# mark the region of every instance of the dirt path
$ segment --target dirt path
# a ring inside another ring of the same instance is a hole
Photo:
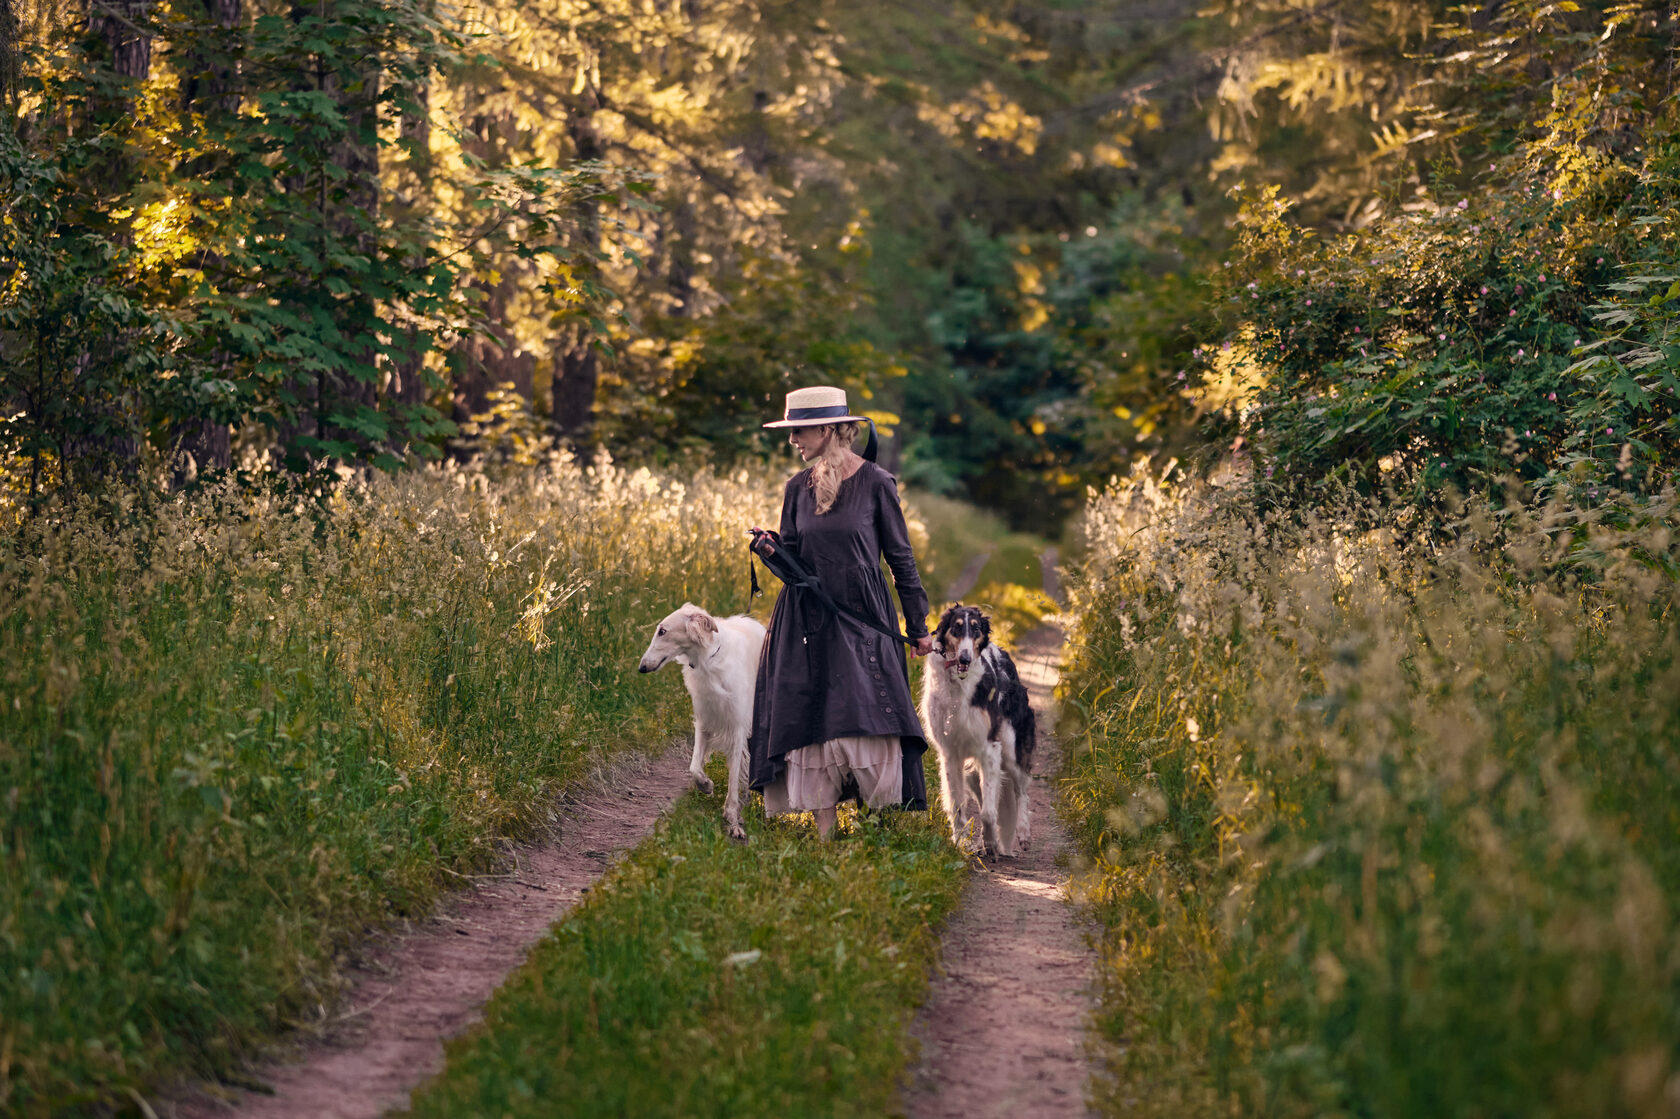
[[[1049,782],[1040,779],[1032,787],[1033,845],[1021,858],[994,861],[973,876],[960,911],[950,920],[943,938],[943,974],[937,976],[913,1030],[922,1052],[904,1101],[910,1119],[963,1119],[1084,1116],[1088,1069],[1083,1030],[1092,1006],[1093,951],[1064,896],[1066,875],[1055,863],[1069,842],[1054,813]],[[1040,717],[1040,760],[1035,767],[1041,775],[1058,771],[1052,694],[1064,636],[1056,626],[1042,625],[1025,636],[1013,653]],[[1054,550],[1045,556],[1046,592],[1059,600],[1059,587],[1053,583]]]
[[[947,587],[944,593],[947,603],[955,603],[974,588],[992,553],[989,549],[971,557],[965,567]]]
[[[442,1067],[443,1043],[471,1023],[488,997],[550,926],[570,909],[615,857],[647,835],[662,812],[687,788],[688,748],[679,744],[657,759],[625,763],[593,783],[591,791],[561,808],[557,841],[518,850],[515,870],[505,877],[489,878],[445,902],[437,915],[373,946],[352,976],[343,1010],[327,1024],[322,1036],[301,1046],[289,1059],[254,1071],[253,1084],[272,1086],[272,1094],[233,1089],[223,1099],[202,1088],[157,1106],[158,1115],[180,1119],[369,1119],[406,1102],[413,1088]]]

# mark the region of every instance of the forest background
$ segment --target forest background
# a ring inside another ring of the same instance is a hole
[[[1622,272],[1666,243],[1673,19],[1656,5],[1369,3],[977,3],[548,2],[529,4],[91,0],[85,4],[8,1],[0,10],[5,125],[0,130],[0,349],[9,485],[29,494],[169,462],[176,480],[265,459],[303,473],[354,460],[386,466],[547,433],[636,461],[757,456],[770,448],[758,427],[795,385],[830,381],[850,388],[892,436],[887,460],[917,489],[967,497],[1030,529],[1049,530],[1135,456],[1237,434],[1201,421],[1236,415],[1265,381],[1277,397],[1274,462],[1310,474],[1434,457],[1431,483],[1652,462],[1658,425],[1637,423],[1668,399],[1665,264]],[[1529,391],[1585,357],[1563,398]],[[1395,394],[1386,372],[1432,370]]]

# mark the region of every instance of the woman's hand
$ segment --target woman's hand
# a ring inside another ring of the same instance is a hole
[[[931,634],[927,634],[918,638],[913,652],[913,656],[920,657],[928,655],[933,650],[933,638]]]

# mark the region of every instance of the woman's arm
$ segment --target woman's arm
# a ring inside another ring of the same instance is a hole
[[[795,475],[784,488],[784,498],[779,527],[779,534],[782,546],[790,549],[796,558],[799,553],[798,527],[796,523],[797,489],[800,475]]]
[[[910,541],[908,530],[899,502],[895,481],[887,474],[877,488],[876,525],[884,556],[892,573],[905,618],[907,636],[919,639],[927,636],[928,595],[922,585]]]

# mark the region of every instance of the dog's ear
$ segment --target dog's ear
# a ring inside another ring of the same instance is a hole
[[[981,637],[982,645],[989,643],[991,630],[989,617],[982,612],[979,617]]]
[[[946,638],[955,613],[960,607],[960,603],[947,607],[940,620],[934,634],[936,648],[943,650]]]
[[[688,622],[690,639],[698,643],[704,643],[719,631],[715,620],[706,612],[697,607],[692,607],[687,616]]]

